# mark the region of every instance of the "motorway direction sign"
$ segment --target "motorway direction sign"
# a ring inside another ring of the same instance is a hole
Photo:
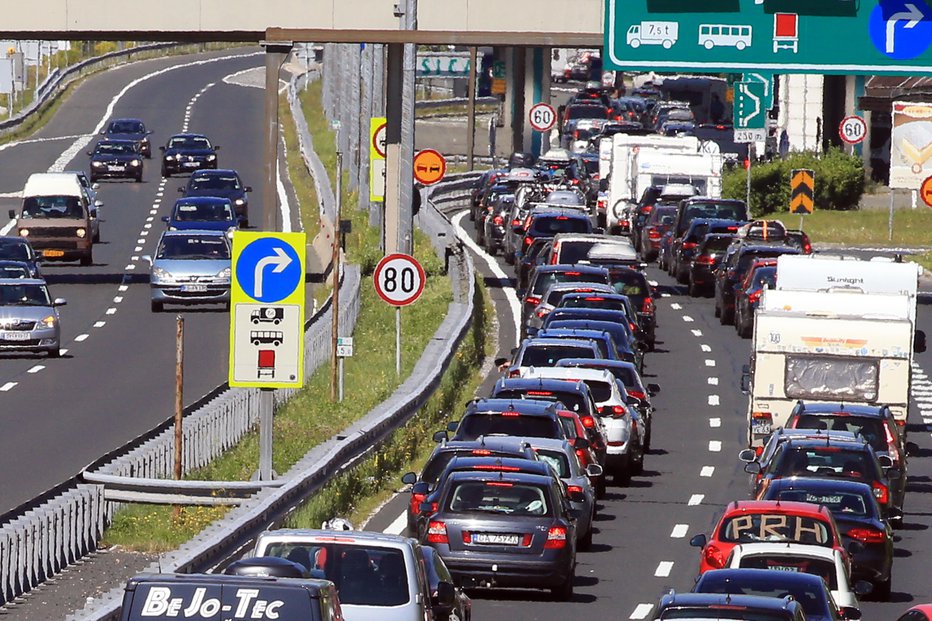
[[[739,143],[748,143],[766,140],[766,130],[767,110],[766,106],[768,83],[761,81],[743,81],[734,83],[734,100],[733,104],[734,116],[734,142]]]
[[[383,202],[385,198],[386,174],[386,141],[387,121],[386,117],[372,117],[370,121],[369,145],[370,157],[369,177],[370,202]]]
[[[904,102],[893,102],[892,108],[893,112],[891,137],[890,170],[890,179],[889,186],[893,188],[915,190],[932,172],[932,103]]]
[[[302,233],[269,233],[238,231],[234,234],[232,267],[229,386],[273,388],[299,387],[303,385],[305,290],[305,253],[306,235]]]
[[[422,267],[414,257],[403,254],[391,254],[385,256],[377,265],[373,274],[373,280],[377,294],[388,304],[399,307],[409,305],[418,299],[423,291],[426,280],[426,276]]]
[[[447,54],[423,53],[417,55],[416,70],[416,77],[425,77],[465,78],[469,76],[470,66],[470,59],[468,54]]]
[[[529,122],[532,129],[536,131],[543,132],[551,130],[556,123],[557,116],[553,107],[546,102],[540,102],[531,107],[529,111]]]
[[[791,171],[791,192],[790,209],[791,213],[798,215],[808,215],[814,212],[814,171],[807,169],[795,169]]]
[[[926,0],[879,0],[874,3],[854,0],[716,0],[606,0],[604,68],[613,70],[806,73],[932,75],[932,9]]]
[[[839,135],[842,141],[848,144],[857,144],[861,142],[865,139],[867,132],[867,125],[865,120],[859,116],[852,115],[845,117],[839,125]]]

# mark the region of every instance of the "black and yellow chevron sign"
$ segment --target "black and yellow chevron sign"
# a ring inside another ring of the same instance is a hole
[[[806,215],[811,214],[814,210],[814,171],[807,169],[795,169],[791,171],[791,187],[790,212],[799,215]]]

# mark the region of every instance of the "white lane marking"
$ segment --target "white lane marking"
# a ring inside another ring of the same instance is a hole
[[[709,395],[708,398],[708,405],[711,406],[719,406],[720,404],[719,396],[717,395]]]
[[[63,348],[60,351],[60,353],[63,357],[69,351],[67,348]]]
[[[708,446],[710,452],[721,452],[722,448],[722,442],[717,440],[710,440]]]
[[[465,211],[453,217],[452,222],[457,232],[458,237],[483,260],[495,276],[506,282],[509,280],[505,273],[498,264],[495,259],[490,256],[470,238],[461,225],[462,219],[469,213]],[[502,289],[508,301],[514,323],[516,338],[520,331],[520,304],[513,287],[507,286]]]
[[[688,501],[688,506],[696,506],[701,504],[704,499],[704,494],[693,494]]]
[[[291,207],[288,195],[282,177],[284,166],[278,166],[278,174],[276,180],[276,189],[279,200],[282,222],[282,232],[292,232],[291,211]],[[284,138],[282,142],[284,147]]]
[[[681,318],[683,318],[684,322],[690,323],[694,322],[694,320],[691,316],[685,315]]]
[[[721,426],[721,419],[716,417],[714,417],[709,419],[709,424],[711,428],[720,428]]]
[[[115,307],[111,307],[106,310],[106,314],[108,315],[112,315],[116,313],[117,311],[117,309]]]
[[[692,334],[697,337],[701,337],[703,335],[701,330],[691,330]]]
[[[149,234],[149,230],[144,230],[140,232],[140,236],[144,238]],[[144,243],[145,241],[144,239],[139,243]]]
[[[676,524],[673,529],[670,536],[672,538],[684,538],[688,532],[689,525],[685,524]]]
[[[95,328],[100,328],[106,325],[106,322],[104,321],[98,321],[93,324],[94,329]]]
[[[123,301],[123,297],[121,296],[116,296],[113,298],[113,302],[117,304],[121,303]]]
[[[707,381],[708,384],[718,386],[719,382],[717,377],[709,377]]]
[[[144,225],[144,229],[146,229],[147,230],[152,228],[152,224],[149,222],[148,222]]]
[[[0,229],[0,235],[4,236],[8,234],[12,228],[16,225],[17,221],[16,219],[11,220],[5,225]]]
[[[150,216],[146,218],[146,222],[152,222],[154,219],[154,217],[152,216]]]
[[[708,478],[713,476],[715,468],[712,466],[703,466],[700,472],[700,476]]]
[[[37,373],[42,370],[45,369],[45,365],[35,365],[26,372],[32,374],[33,374]]]
[[[398,535],[403,533],[407,526],[407,521],[406,514],[403,513],[397,517],[383,532],[387,534]]]
[[[123,269],[128,270],[134,270],[136,267],[136,265],[134,264],[129,264]]]
[[[669,577],[673,567],[674,562],[668,561],[663,561],[658,564],[658,566],[653,576],[658,577]]]
[[[675,310],[679,310],[683,307],[680,304],[676,303],[671,303],[670,307]]]
[[[711,347],[707,344],[702,344],[700,345],[701,351],[706,353],[711,352]]]
[[[118,291],[123,292],[124,292],[128,290],[128,286],[126,285],[121,285],[118,287]]]
[[[639,603],[629,617],[629,619],[636,621],[640,621],[645,619],[649,616],[653,609],[653,604],[649,603]]]
[[[90,336],[87,334],[81,334],[77,336],[73,339],[77,342],[82,342],[88,338]]]
[[[131,257],[131,261],[135,262],[139,260],[139,256],[138,255],[134,255],[132,256]]]
[[[10,390],[16,386],[18,382],[6,382],[1,388],[0,386],[0,391],[6,392]]]
[[[710,367],[715,367],[716,363],[714,359],[707,359],[703,362],[705,362],[705,366]]]

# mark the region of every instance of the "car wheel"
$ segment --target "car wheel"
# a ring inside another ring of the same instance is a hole
[[[595,486],[596,496],[597,499],[604,499],[607,489],[606,479],[605,476],[599,476]]]
[[[101,240],[99,227],[97,231],[94,235],[92,239],[93,243],[100,243]]]
[[[730,311],[725,308],[723,303],[721,310],[719,318],[721,325],[728,325],[734,323],[734,311],[733,309]]]
[[[61,355],[60,347],[46,351],[49,358],[59,358]]]
[[[644,443],[644,449],[643,449],[645,453],[649,452],[651,448],[652,426],[649,424],[647,424],[646,427]]]
[[[168,178],[171,176],[169,172],[166,168],[167,167],[162,166],[161,171],[161,176],[164,178]]]
[[[159,313],[163,311],[164,307],[163,302],[153,300],[150,305],[152,313]]]
[[[691,297],[699,297],[701,291],[699,286],[690,279],[688,289],[688,295]]]
[[[593,542],[593,533],[592,522],[590,519],[590,526],[585,536],[580,540],[579,545],[579,550],[590,550]]]
[[[871,594],[876,601],[890,601],[892,582],[892,569],[891,574],[886,581],[875,583],[874,588]]]
[[[506,264],[510,265],[514,265],[515,263],[515,258],[513,253],[503,251],[503,253]]]
[[[573,595],[573,583],[575,578],[574,573],[571,573],[563,584],[551,588],[551,593],[554,599],[558,601],[568,601],[572,599]]]
[[[626,455],[621,465],[616,468],[613,474],[613,481],[617,486],[627,487],[631,482],[631,470],[630,455]]]
[[[143,179],[142,174],[139,175],[135,177],[135,182],[138,183],[142,183]]]
[[[643,473],[644,467],[644,454],[646,449],[642,446],[638,452],[638,459],[632,462],[631,469],[633,475],[639,475]]]
[[[721,317],[721,307],[719,303],[719,299],[717,295],[715,296],[714,313],[714,317],[719,318]]]
[[[689,275],[688,270],[681,267],[683,266],[678,266],[675,272],[675,276],[678,283],[683,284],[687,284],[689,281]]]
[[[90,175],[89,178],[89,182],[92,183],[92,184],[97,182],[97,177],[92,175]]]
[[[93,261],[92,250],[86,255],[81,257],[80,262],[80,266],[88,266],[92,265]]]
[[[492,242],[487,244],[487,253],[491,256],[496,256],[497,252],[497,248],[493,241]]]

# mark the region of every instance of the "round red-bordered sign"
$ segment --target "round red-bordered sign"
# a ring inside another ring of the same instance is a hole
[[[416,181],[426,186],[432,185],[439,182],[444,177],[446,170],[446,162],[444,156],[434,149],[425,149],[420,151],[414,156],[413,165],[413,173]]]
[[[528,117],[531,128],[536,131],[543,132],[551,130],[556,123],[557,116],[553,107],[545,102],[541,102],[536,104],[530,108]]]
[[[426,280],[426,276],[422,267],[413,256],[397,253],[387,255],[380,260],[373,273],[373,280],[376,292],[386,303],[395,306],[406,306],[417,300],[423,292]]]
[[[920,187],[919,196],[927,206],[932,207],[932,176],[925,178]]]
[[[372,134],[372,147],[380,157],[385,158],[386,156],[386,150],[385,146],[387,129],[387,122],[385,122],[380,124]]]
[[[859,116],[852,115],[844,118],[839,125],[839,136],[846,144],[857,144],[861,142],[865,139],[867,132],[867,125],[865,120]]]

